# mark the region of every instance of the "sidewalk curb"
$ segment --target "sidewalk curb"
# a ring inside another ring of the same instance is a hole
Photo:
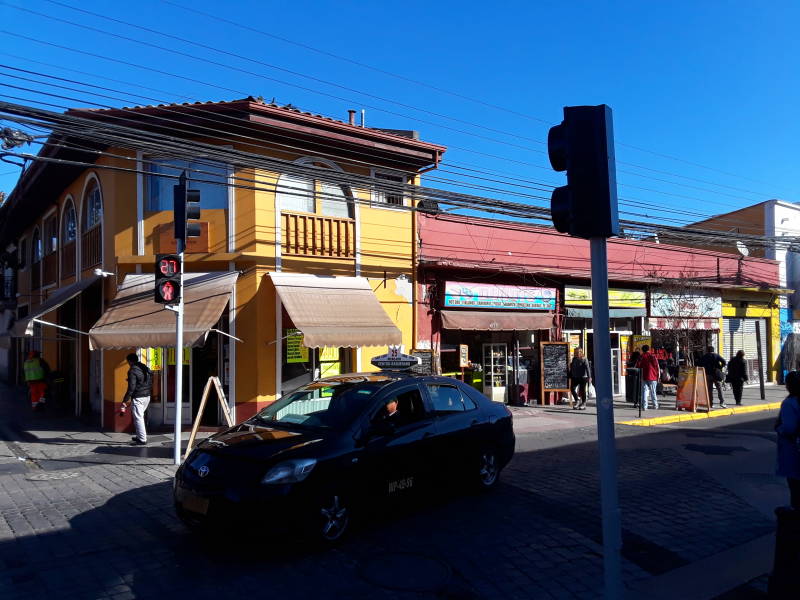
[[[765,404],[735,407],[700,413],[687,413],[661,417],[647,418],[618,422],[619,425],[644,426],[652,426],[671,423],[721,417],[742,414],[760,412],[779,409],[782,402],[771,402]]]

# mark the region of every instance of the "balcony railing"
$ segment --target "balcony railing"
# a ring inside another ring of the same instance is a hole
[[[282,212],[282,254],[289,255],[330,257],[355,258],[355,222],[351,219],[330,217],[310,214],[289,213]]]
[[[70,277],[75,275],[76,259],[76,242],[72,241],[61,247],[61,277],[63,278]]]
[[[102,259],[102,226],[97,226],[82,234],[81,246],[82,256],[81,254],[82,269],[86,269],[100,264]]]
[[[36,290],[40,289],[41,285],[41,261],[37,261],[32,263],[30,267],[31,277],[31,289]]]
[[[58,283],[58,252],[52,252],[44,257],[43,262],[43,285],[47,286],[48,285]]]

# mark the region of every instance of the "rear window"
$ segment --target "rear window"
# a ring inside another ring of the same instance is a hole
[[[434,411],[438,413],[453,412],[463,412],[473,410],[477,408],[476,403],[471,398],[465,397],[457,387],[449,385],[433,384],[428,384],[427,386]]]

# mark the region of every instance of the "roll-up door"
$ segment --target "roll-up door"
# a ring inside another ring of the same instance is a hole
[[[724,318],[723,324],[724,359],[729,360],[734,356],[738,350],[744,350],[748,368],[748,375],[751,383],[758,382],[757,373],[758,359],[756,329],[756,322],[759,322],[762,353],[762,374],[766,382],[766,354],[767,350],[766,339],[766,319],[731,318]]]

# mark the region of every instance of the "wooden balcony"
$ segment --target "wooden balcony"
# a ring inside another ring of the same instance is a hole
[[[76,242],[72,241],[61,247],[61,277],[64,278],[74,276],[76,268]]]
[[[82,269],[85,269],[100,265],[102,260],[102,226],[97,226],[82,234],[81,245],[82,256],[81,254]]]
[[[52,252],[44,257],[43,262],[43,280],[42,284],[45,286],[58,283],[58,252]]]
[[[299,213],[282,212],[282,255],[329,257],[351,259],[355,259],[355,223],[354,219],[328,217],[319,215]]]

